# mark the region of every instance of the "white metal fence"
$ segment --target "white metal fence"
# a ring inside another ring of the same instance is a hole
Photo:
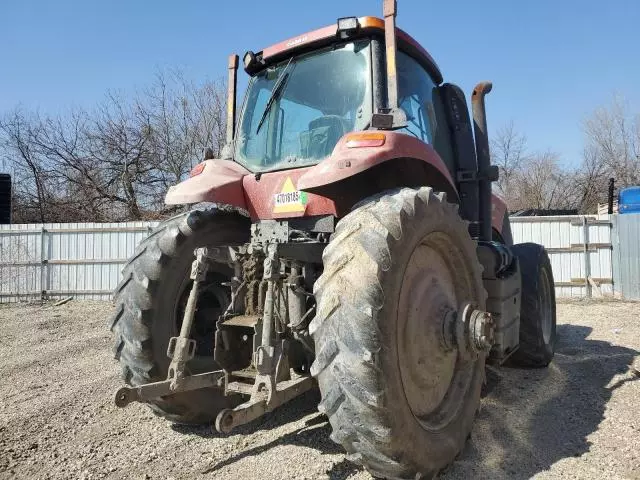
[[[72,296],[76,298],[108,300],[119,280],[122,268],[138,243],[149,234],[157,222],[130,222],[126,223],[91,223],[0,225],[0,302],[12,302],[33,299]],[[611,222],[594,217],[566,216],[562,217],[511,217],[514,242],[534,242],[542,244],[548,249],[555,277],[557,296],[562,297],[613,295],[611,235]]]
[[[119,279],[123,265],[141,240],[146,237],[157,222],[130,222],[126,223],[69,223],[0,225],[0,302],[12,302],[33,299],[71,296],[82,299],[108,300]]]
[[[612,256],[612,222],[608,217],[586,216],[558,216],[554,217],[510,217],[514,243],[532,242],[544,245],[548,252],[552,266],[556,288],[556,296],[561,297],[589,297],[610,296],[614,294],[613,283]]]
[[[613,259],[614,279],[614,283],[616,294],[626,299],[640,300],[640,214],[622,214],[613,217],[614,223],[613,235],[614,253]]]

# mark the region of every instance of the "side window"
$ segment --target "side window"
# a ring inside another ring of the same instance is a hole
[[[242,130],[245,134],[239,140],[243,154],[249,157],[254,157],[264,150],[267,138],[267,128],[260,129],[260,132],[256,133],[260,115],[255,113],[250,115],[244,115],[243,120],[244,124]],[[249,105],[253,105],[252,112],[262,112],[266,106],[271,91],[266,88],[255,89],[253,94],[257,98],[251,98]]]
[[[433,143],[433,133],[436,127],[435,122],[435,114],[432,99],[432,95],[435,85],[431,78],[418,62],[406,54],[399,52],[397,61],[399,89],[399,103],[406,113],[408,122],[407,131],[427,143]]]
[[[399,103],[406,113],[408,122],[406,132],[415,136],[425,142],[431,144],[451,171],[453,167],[453,157],[442,102],[440,98],[438,89],[431,77],[419,63],[408,55],[402,52],[398,52],[397,66],[398,70],[399,96]]]

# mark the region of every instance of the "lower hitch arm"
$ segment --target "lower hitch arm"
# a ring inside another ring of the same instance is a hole
[[[194,357],[196,348],[196,341],[189,338],[194,320],[200,285],[207,275],[209,262],[207,249],[201,248],[195,251],[196,258],[193,262],[190,277],[193,283],[188,299],[179,336],[170,339],[167,351],[167,356],[172,359],[168,369],[167,380],[131,387],[126,386],[121,388],[115,394],[115,404],[119,407],[124,407],[134,401],[143,402],[151,399],[182,392],[210,387],[222,387],[224,383],[224,374],[222,370],[209,372],[196,375],[187,375],[186,363]]]
[[[158,382],[150,383],[133,387],[126,386],[119,389],[115,395],[115,402],[116,406],[123,408],[133,402],[146,402],[152,399],[178,393],[210,387],[223,387],[224,377],[224,372],[221,370],[183,377],[177,389],[172,388],[173,380],[170,379]]]

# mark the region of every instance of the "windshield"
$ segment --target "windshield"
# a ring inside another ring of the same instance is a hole
[[[295,58],[264,70],[252,78],[248,88],[238,133],[236,138],[235,159],[253,172],[292,168],[319,163],[323,159],[330,155],[339,139],[348,132],[365,129],[370,119],[372,106],[370,57],[369,40],[344,44]]]

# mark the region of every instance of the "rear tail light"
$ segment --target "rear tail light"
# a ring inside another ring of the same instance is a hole
[[[357,133],[348,135],[346,139],[346,147],[350,148],[379,147],[385,145],[386,137],[384,133],[372,132],[364,132],[362,133]]]
[[[189,175],[190,177],[194,177],[201,174],[205,168],[206,163],[205,162],[201,162],[192,168]]]

